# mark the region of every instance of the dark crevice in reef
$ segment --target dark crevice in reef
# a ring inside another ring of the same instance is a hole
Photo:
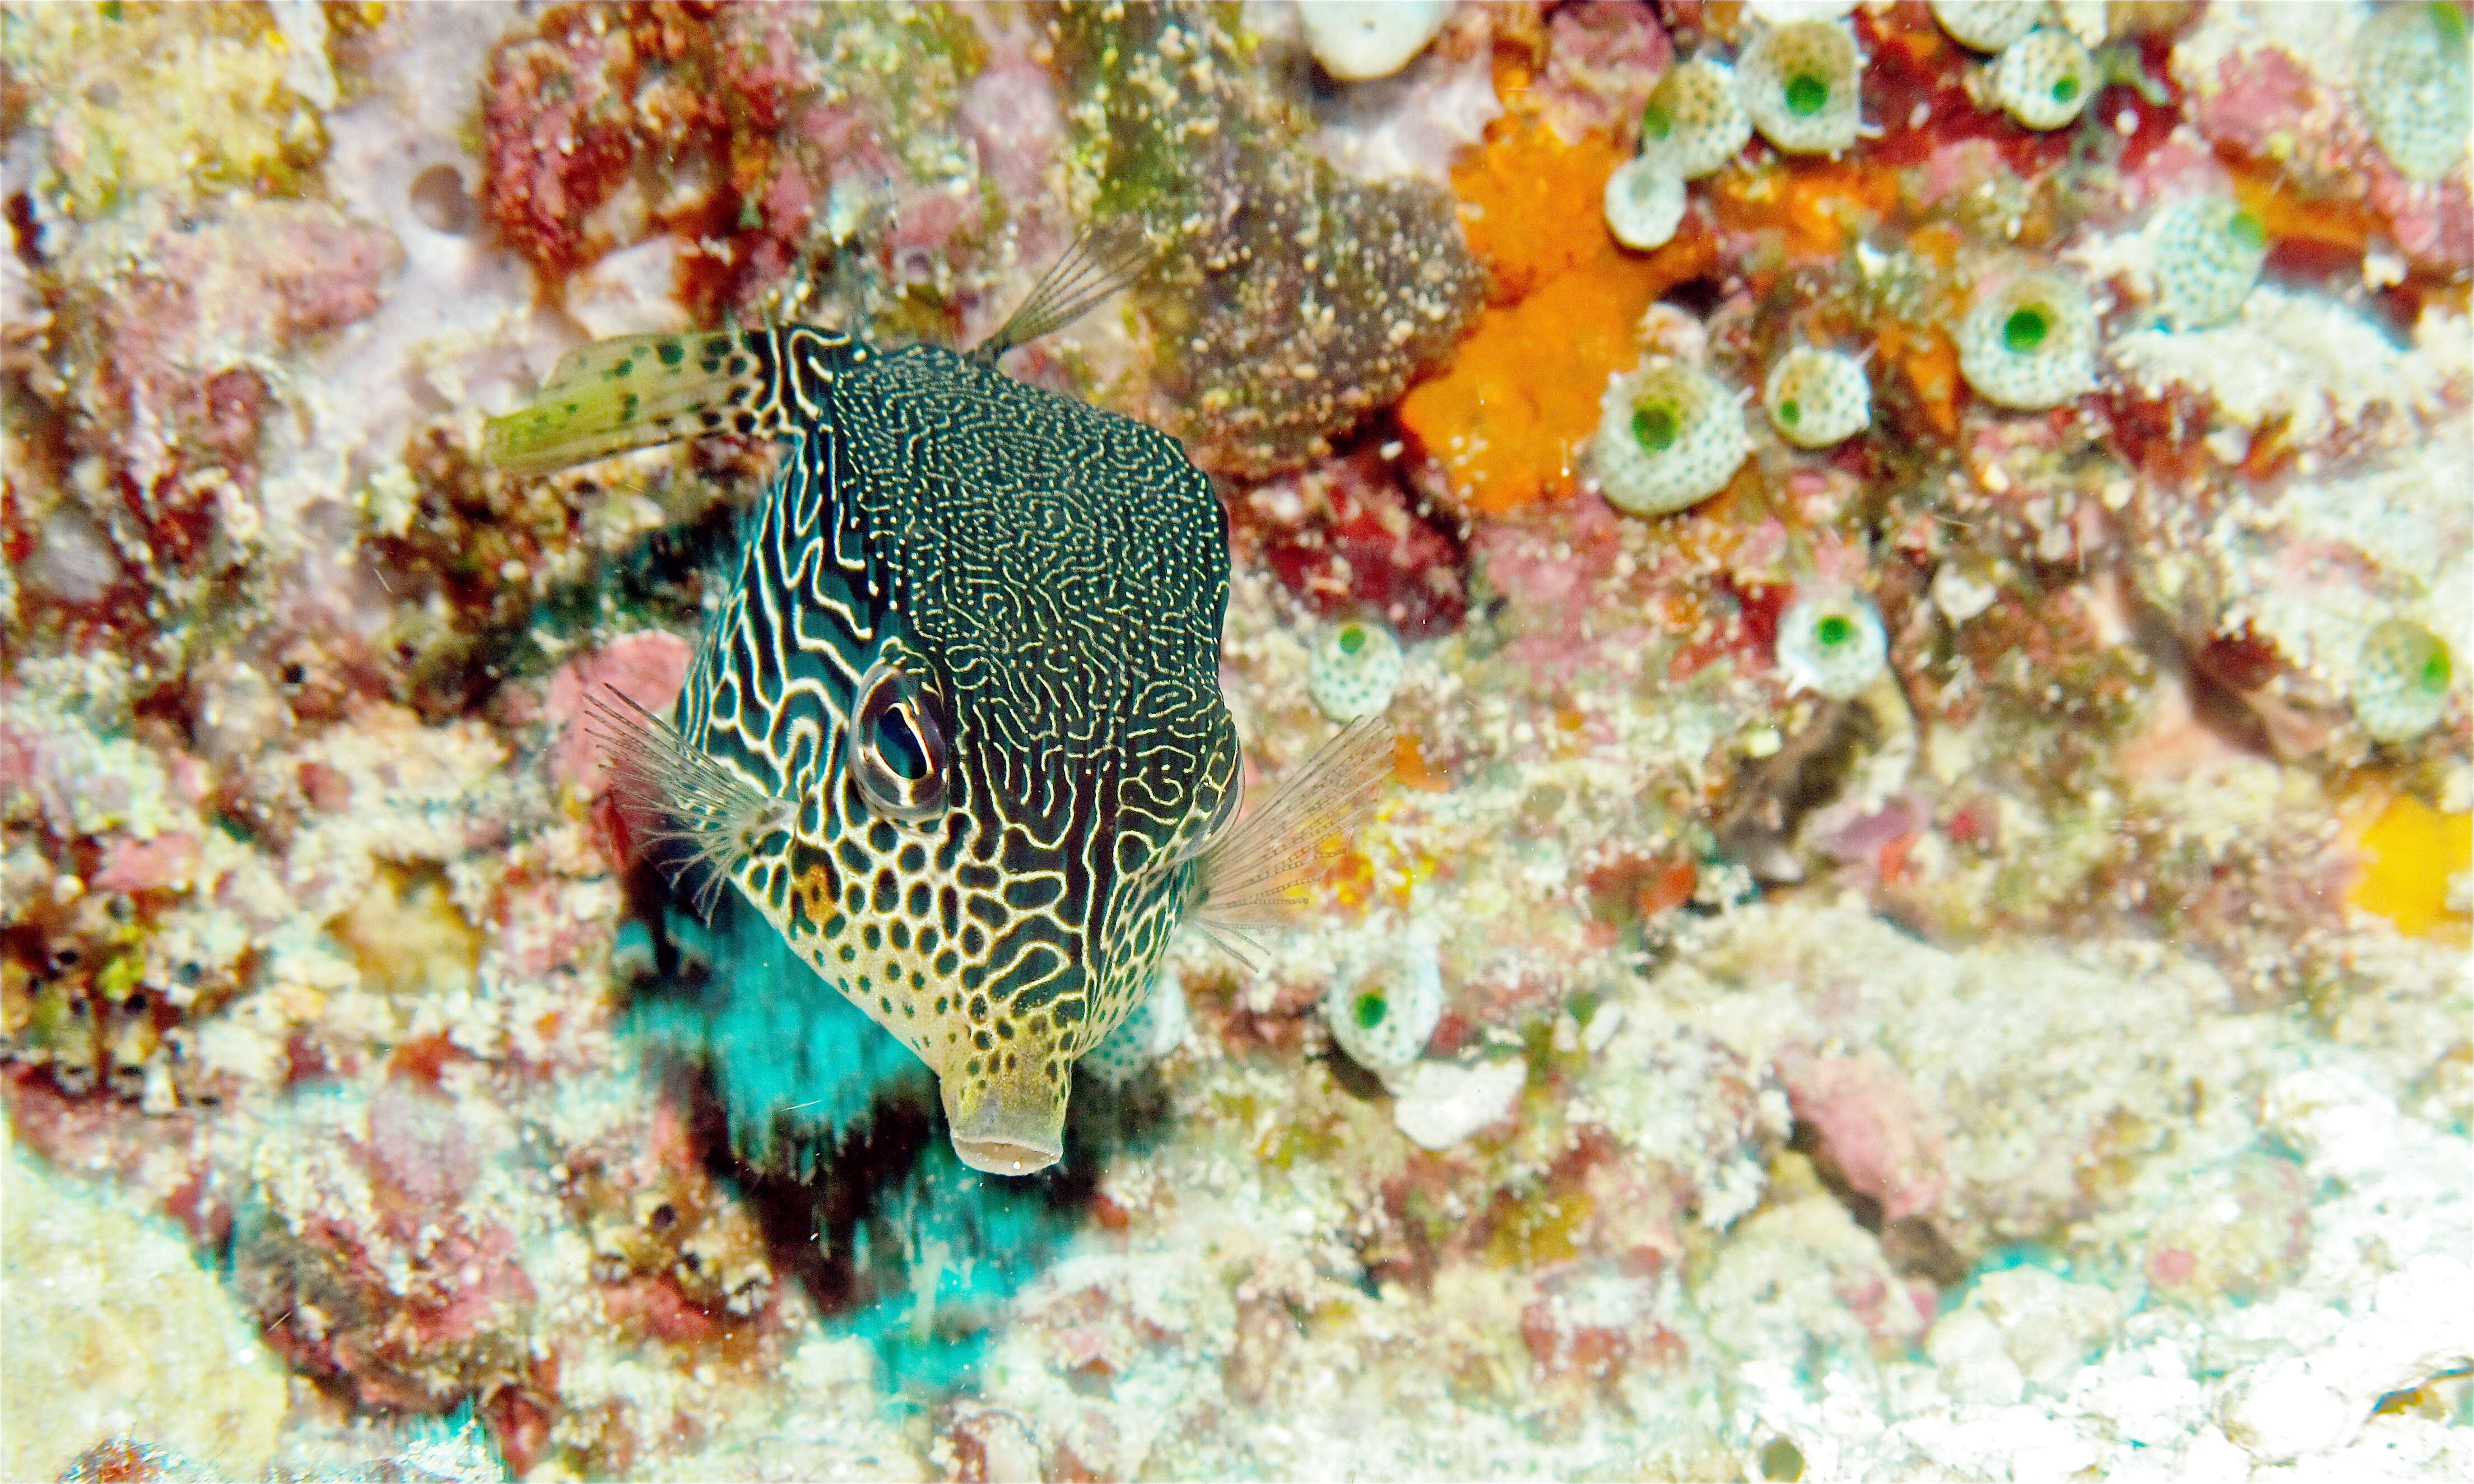
[[[1734,796],[1714,832],[1721,850],[1766,882],[1795,882],[1805,874],[1791,848],[1805,816],[1837,799],[1858,756],[1878,740],[1880,728],[1871,711],[1859,706],[1831,702],[1817,709],[1807,726],[1786,739],[1783,747],[1770,757],[1742,762],[1731,791]]]
[[[1845,1208],[1857,1225],[1880,1239],[1884,1256],[1900,1276],[1924,1278],[1945,1291],[1964,1281],[1974,1269],[1968,1259],[1953,1248],[1929,1219],[1918,1214],[1887,1222],[1880,1200],[1851,1187],[1829,1156],[1816,1126],[1800,1119],[1792,1125],[1788,1148],[1807,1156],[1825,1188]]]

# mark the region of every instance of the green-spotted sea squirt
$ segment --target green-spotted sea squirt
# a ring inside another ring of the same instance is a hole
[[[2043,0],[1931,0],[1930,11],[1941,28],[1961,44],[1978,52],[1997,52],[2028,34],[2047,8]]]
[[[2405,742],[2428,732],[2444,718],[2457,673],[2448,646],[2425,626],[2406,619],[2392,619],[2375,625],[2365,637],[2357,665],[2352,691],[2353,711],[2364,731],[2380,742]]]
[[[1762,401],[1774,426],[1786,440],[1806,448],[1826,448],[1839,443],[1871,426],[1871,390],[1868,378],[1856,358],[1838,351],[1799,345],[1778,359],[1765,381]]]
[[[1321,1006],[1324,1021],[1335,1042],[1357,1064],[1379,1075],[1395,1073],[1418,1059],[1439,1023],[1445,1000],[1437,944],[1433,933],[1420,925],[1372,945],[1356,957],[1334,981]]]
[[[1309,656],[1307,683],[1310,697],[1328,718],[1345,722],[1378,714],[1389,706],[1403,675],[1405,661],[1400,643],[1389,626],[1377,620],[1352,618],[1330,625],[1319,637]]]
[[[1725,63],[1705,58],[1677,63],[1661,78],[1643,110],[1639,153],[1687,181],[1710,175],[1731,162],[1751,139],[1754,126],[1745,110],[1735,71]]]
[[[1671,357],[1653,357],[1633,374],[1613,378],[1602,400],[1600,424],[1592,441],[1591,464],[1607,500],[1627,513],[1644,516],[1683,509],[1722,490],[1751,450],[1743,410],[1734,392],[1694,366]]]
[[[2059,129],[2077,118],[2102,84],[2095,60],[2086,47],[2067,30],[2042,26],[2001,49],[1992,68],[1990,86],[1994,101],[2016,121],[2027,128],[2045,132]]]
[[[2203,327],[2235,318],[2257,282],[2268,249],[2260,218],[2228,198],[2205,197],[2177,204],[2162,212],[2151,230],[2158,311],[2175,329]]]
[[[1961,324],[1956,339],[1962,376],[1977,394],[1999,405],[2017,410],[2044,410],[2074,400],[2094,387],[2098,324],[2087,294],[2074,280],[2050,272],[2028,272],[1997,282],[1980,292]]]
[[[1862,59],[1851,32],[1842,24],[1822,20],[1807,20],[1761,29],[1740,56],[1736,66],[1743,105],[1755,128],[1778,149],[1788,154],[1837,154],[1854,146],[1860,134]]]
[[[1832,699],[1852,699],[1886,671],[1887,638],[1876,607],[1861,596],[1829,588],[1802,596],[1779,618],[1775,658],[1791,693],[1807,690]]]

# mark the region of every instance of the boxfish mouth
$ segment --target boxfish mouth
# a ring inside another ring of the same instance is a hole
[[[1061,1147],[1040,1147],[1001,1139],[971,1140],[957,1136],[953,1142],[957,1156],[969,1168],[983,1173],[1010,1176],[1030,1175],[1054,1164],[1061,1157]]]
[[[988,1078],[958,1078],[953,1067],[939,1074],[940,1090],[955,1154],[969,1169],[1007,1177],[1029,1176],[1055,1164],[1062,1156],[1066,1093],[1048,1083],[1029,1062],[1016,1062],[1005,1071]]]

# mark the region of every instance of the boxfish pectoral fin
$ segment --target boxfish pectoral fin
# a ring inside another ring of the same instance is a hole
[[[530,404],[485,424],[483,452],[489,463],[516,474],[538,474],[628,450],[709,432],[758,434],[775,431],[780,416],[768,332],[733,330],[680,334],[654,333],[601,340],[568,353]]]
[[[1251,968],[1254,961],[1240,945],[1254,945],[1249,930],[1280,925],[1310,903],[1309,888],[1347,847],[1348,838],[1372,811],[1394,765],[1396,729],[1379,713],[1349,724],[1290,775],[1261,807],[1234,820],[1205,840],[1197,852],[1185,915],[1225,951]]]
[[[792,828],[797,809],[796,802],[770,796],[739,772],[688,744],[673,727],[612,685],[585,697],[580,714],[610,768],[612,791],[634,831],[675,889],[690,897],[699,917],[710,922],[714,901],[744,864]]]

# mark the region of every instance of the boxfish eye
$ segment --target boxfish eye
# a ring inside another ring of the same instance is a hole
[[[907,824],[924,824],[943,815],[947,800],[950,754],[945,731],[928,696],[906,671],[882,660],[863,676],[858,692],[847,756],[849,773],[869,809],[880,817]]]

